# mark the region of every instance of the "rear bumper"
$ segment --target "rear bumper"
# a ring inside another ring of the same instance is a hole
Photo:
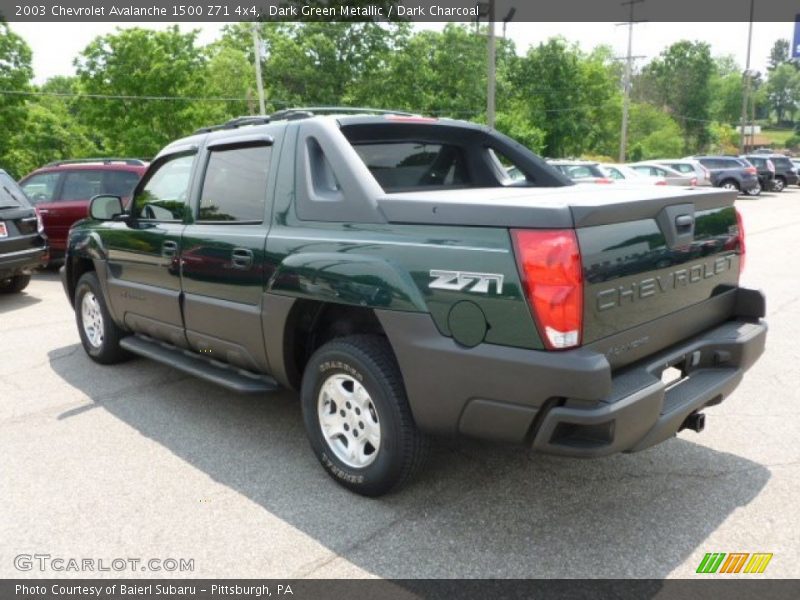
[[[48,257],[48,250],[47,246],[42,246],[4,254],[0,254],[0,279],[4,279],[10,277],[20,274],[28,273],[32,270],[46,264]]]
[[[739,288],[722,301],[733,308],[729,319],[711,328],[671,340],[670,346],[654,353],[638,357],[634,363],[613,370],[611,364],[620,361],[617,356],[599,351],[600,345],[561,352],[547,352],[484,344],[466,349],[438,332],[428,315],[390,311],[376,311],[398,359],[414,418],[421,429],[434,434],[460,434],[508,442],[531,444],[534,449],[551,454],[592,457],[647,448],[677,433],[688,416],[706,406],[718,404],[736,388],[744,373],[764,351],[767,327],[759,318],[765,313],[762,293]],[[676,336],[683,326],[692,327],[688,314],[703,309],[689,306],[686,314],[665,316]],[[668,387],[660,380],[663,369],[679,365],[686,375],[679,384]],[[631,344],[633,356],[642,349]]]
[[[661,442],[677,433],[688,416],[708,406],[718,404],[736,388],[745,372],[763,352],[767,329],[766,324],[736,320],[727,322],[686,342],[650,357],[612,377],[612,393],[592,407],[581,407],[581,402],[568,401],[562,406],[555,406],[544,414],[532,440],[533,448],[547,453],[586,457],[602,456],[625,451],[638,451]],[[661,380],[661,374],[665,367],[679,365],[686,376],[676,384],[668,388]]]

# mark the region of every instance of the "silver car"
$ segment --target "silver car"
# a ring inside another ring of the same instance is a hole
[[[695,186],[697,183],[697,178],[694,173],[688,174],[681,173],[667,166],[649,161],[630,164],[630,167],[642,175],[649,177],[661,177],[665,179],[668,185],[681,186]]]
[[[711,175],[708,169],[695,159],[687,158],[683,159],[662,159],[647,161],[653,163],[671,168],[685,175],[689,175],[693,174],[697,179],[696,186],[711,186]]]

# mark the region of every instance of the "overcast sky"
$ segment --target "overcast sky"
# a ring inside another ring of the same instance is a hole
[[[27,41],[33,51],[34,58],[35,82],[40,83],[55,75],[69,75],[74,73],[73,59],[96,36],[112,32],[118,27],[138,26],[163,29],[171,23],[39,23],[11,23],[10,27]],[[639,63],[656,56],[672,43],[682,39],[705,41],[711,44],[713,55],[733,55],[739,64],[744,68],[746,54],[748,23],[642,23],[634,27],[633,54],[646,56]],[[518,52],[522,53],[529,46],[559,35],[578,42],[587,51],[600,44],[611,45],[620,57],[625,54],[627,45],[627,27],[608,23],[513,23],[508,24],[507,35],[516,43]],[[782,37],[792,40],[794,22],[758,23],[753,24],[752,68],[764,72],[769,51],[775,40]],[[200,29],[199,41],[204,45],[218,37],[224,24],[218,23],[179,23],[181,30]],[[426,24],[425,28],[442,28],[442,24]],[[503,26],[497,25],[499,35]]]

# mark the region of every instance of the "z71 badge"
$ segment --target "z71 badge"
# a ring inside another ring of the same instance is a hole
[[[465,291],[485,294],[489,293],[491,283],[494,283],[495,294],[502,294],[504,274],[450,271],[446,270],[430,270],[430,276],[435,279],[429,284],[429,288],[436,289],[458,291]]]

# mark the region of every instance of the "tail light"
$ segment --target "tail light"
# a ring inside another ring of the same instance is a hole
[[[739,270],[740,274],[744,271],[746,252],[745,239],[745,233],[742,216],[738,209],[736,209],[737,229],[737,238],[739,250]]]
[[[694,187],[697,186],[697,179],[696,177],[692,177],[690,181],[690,186]]]
[[[755,167],[751,166],[745,168],[745,173],[752,174],[750,175],[755,175],[757,174],[757,170]]]
[[[655,182],[655,185],[664,186],[668,185],[667,184],[667,181],[663,179],[660,179]]]
[[[599,177],[595,179],[595,183],[598,184],[609,184],[613,183],[613,180],[609,178],[603,177]]]
[[[529,230],[513,229],[512,234],[516,257],[530,309],[547,349],[564,349],[577,346],[581,343],[583,319],[583,286],[581,257],[575,230]]]
[[[775,167],[773,162],[769,159],[766,160],[766,165],[768,170],[773,173],[775,173]]]

